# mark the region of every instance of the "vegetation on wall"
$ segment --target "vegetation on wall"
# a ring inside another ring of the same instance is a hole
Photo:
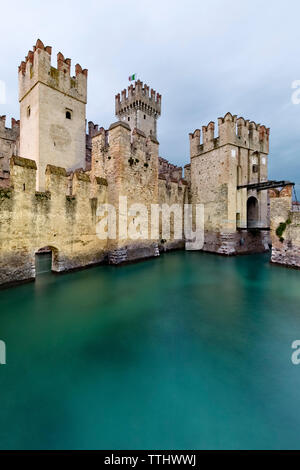
[[[11,198],[12,194],[12,190],[9,188],[1,188],[0,191],[0,200],[9,199]]]
[[[287,225],[291,224],[291,220],[289,217],[285,222],[281,222],[277,228],[276,230],[276,234],[281,242],[285,241],[283,235],[287,227]]]

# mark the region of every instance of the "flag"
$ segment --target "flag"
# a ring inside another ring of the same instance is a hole
[[[136,74],[131,75],[129,77],[129,81],[133,81],[136,80]]]

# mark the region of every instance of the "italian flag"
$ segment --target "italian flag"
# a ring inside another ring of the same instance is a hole
[[[132,74],[134,75],[130,75],[128,79],[130,80],[128,81],[132,81],[136,80],[136,74]]]

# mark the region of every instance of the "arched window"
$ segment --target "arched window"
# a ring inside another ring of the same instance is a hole
[[[71,111],[67,110],[66,113],[66,119],[70,119],[71,121],[72,115]]]

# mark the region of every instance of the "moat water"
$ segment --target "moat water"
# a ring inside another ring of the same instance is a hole
[[[202,253],[172,252],[157,259],[118,268],[103,266],[59,276],[49,273],[40,274],[36,282],[0,292],[0,338],[6,342],[8,364],[0,366],[0,449],[300,449],[300,367],[291,363],[291,343],[300,337],[300,272],[270,265],[269,254],[227,258]],[[42,258],[40,271],[46,271],[47,258]]]

